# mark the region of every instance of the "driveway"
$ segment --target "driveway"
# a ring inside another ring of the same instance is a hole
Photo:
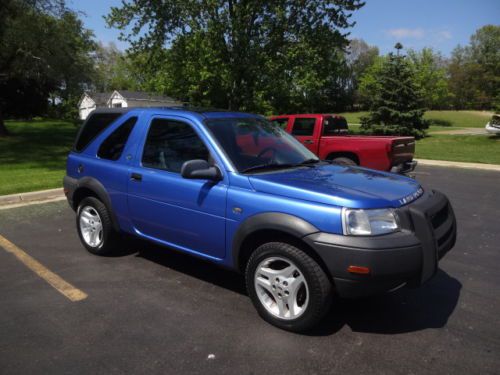
[[[455,207],[459,228],[457,245],[441,262],[441,269],[432,280],[419,289],[403,289],[389,295],[355,301],[335,299],[332,310],[320,327],[306,335],[292,334],[270,326],[258,317],[247,296],[240,276],[196,259],[139,241],[129,241],[127,254],[115,257],[98,257],[88,254],[79,243],[74,226],[74,214],[64,201],[0,211],[0,235],[62,279],[84,293],[86,297],[73,302],[47,283],[10,253],[0,246],[0,369],[1,374],[67,374],[127,373],[196,374],[355,374],[392,373],[495,374],[500,366],[500,195],[498,191],[500,173],[435,167],[418,167],[417,177],[423,184],[446,192]]]

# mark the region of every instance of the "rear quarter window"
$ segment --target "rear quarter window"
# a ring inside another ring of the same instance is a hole
[[[120,158],[130,135],[137,121],[137,117],[134,116],[128,119],[115,130],[104,140],[99,148],[98,153],[98,157],[104,159],[116,161]]]
[[[83,124],[81,129],[77,137],[74,148],[75,152],[81,152],[103,131],[115,120],[123,114],[121,113],[96,113],[91,115],[89,119]]]
[[[348,125],[346,119],[342,117],[333,117],[325,117],[323,125],[323,136],[329,136],[343,134],[348,134]]]

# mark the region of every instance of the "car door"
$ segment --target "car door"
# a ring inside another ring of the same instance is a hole
[[[227,175],[222,181],[216,182],[205,180],[184,179],[180,173],[182,165],[186,160],[203,159],[213,163],[212,153],[193,124],[184,119],[156,116],[151,119],[143,144],[130,171],[128,198],[129,210],[134,230],[145,237],[159,241],[183,250],[219,259],[223,258],[225,253],[225,212],[227,188]]]
[[[311,151],[316,154],[318,153],[319,143],[318,145],[320,127],[316,117],[304,115],[293,118],[291,126],[291,134],[300,142]]]

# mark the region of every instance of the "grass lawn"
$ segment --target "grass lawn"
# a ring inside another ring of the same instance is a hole
[[[500,164],[500,137],[496,136],[470,135],[432,135],[419,141],[417,141],[416,147],[416,158],[466,162],[472,162],[494,164]]]
[[[73,143],[77,129],[72,123],[56,120],[38,120],[36,121],[6,121],[6,125],[11,135],[5,138],[0,138],[0,195],[54,188],[62,186],[62,179],[65,173],[65,165],[66,157]]]
[[[481,128],[484,127],[492,115],[492,112],[478,111],[450,111],[427,111],[424,117],[429,120],[433,120],[440,123],[444,122],[448,124],[452,127],[460,127],[464,128],[469,127]],[[348,124],[360,124],[360,116],[365,116],[369,112],[348,112],[339,114],[347,118]],[[436,130],[447,130],[448,126],[444,127],[437,125],[438,126],[433,125],[429,130],[431,131]]]

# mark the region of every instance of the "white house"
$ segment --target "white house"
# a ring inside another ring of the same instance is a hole
[[[107,103],[112,93],[84,93],[78,104],[79,108],[79,115],[80,119],[85,120],[91,111],[97,108],[107,107]]]
[[[86,119],[89,113],[96,108],[107,108],[130,107],[163,107],[182,106],[183,103],[166,96],[152,95],[148,93],[123,90],[116,90],[110,93],[84,93],[78,104],[79,106],[79,115],[82,120]]]

